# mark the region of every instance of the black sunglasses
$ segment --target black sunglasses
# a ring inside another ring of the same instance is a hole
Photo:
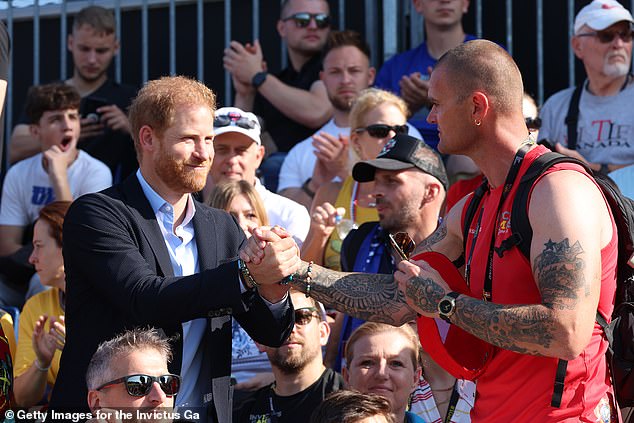
[[[216,115],[214,119],[214,127],[218,128],[221,127],[225,127],[233,124],[244,129],[252,129],[256,127],[257,123],[247,117],[243,117],[240,113],[234,112],[230,112],[225,115]]]
[[[177,375],[169,374],[158,376],[153,376],[142,374],[132,374],[106,383],[95,389],[98,391],[117,384],[124,383],[128,394],[134,397],[142,397],[148,394],[150,391],[154,382],[158,383],[160,387],[167,396],[174,396],[179,392],[180,384],[180,377]]]
[[[623,42],[628,43],[632,41],[633,37],[633,30],[628,30],[626,31],[597,31],[578,34],[576,36],[582,37],[586,37],[591,36],[595,37],[602,43],[606,44],[612,42],[616,36],[619,36]]]
[[[295,317],[295,323],[299,325],[306,325],[310,323],[314,317],[318,317],[318,310],[314,307],[305,307],[303,308],[295,309],[294,313]]]
[[[384,124],[373,124],[366,127],[359,128],[355,129],[356,134],[367,131],[369,135],[375,138],[383,138],[387,137],[390,131],[394,131],[397,134],[408,134],[408,125],[396,125],[392,126]]]
[[[323,29],[329,27],[330,23],[330,16],[324,13],[314,14],[305,12],[293,14],[281,20],[285,22],[289,20],[293,20],[298,28],[305,28],[309,26],[311,19],[314,19],[316,25],[319,29]]]
[[[388,237],[390,244],[393,249],[398,255],[402,260],[409,260],[409,258],[416,246],[416,245],[409,235],[405,232],[399,232],[395,234],[389,234]]]
[[[536,118],[532,118],[528,117],[529,118],[525,118],[525,121],[528,129],[540,129],[542,123],[541,118],[537,117]]]

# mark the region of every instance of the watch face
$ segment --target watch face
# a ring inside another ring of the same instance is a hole
[[[450,312],[452,310],[453,306],[452,302],[448,300],[442,300],[439,304],[439,311],[444,314],[446,314]]]

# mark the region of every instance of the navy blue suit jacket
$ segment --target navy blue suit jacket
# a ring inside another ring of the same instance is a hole
[[[90,359],[100,342],[108,340],[128,328],[151,325],[174,337],[173,345],[175,357],[170,366],[170,371],[179,374],[182,352],[182,323],[193,319],[208,317],[208,329],[200,347],[204,349],[203,371],[209,374],[210,396],[215,406],[210,411],[210,416],[231,414],[231,397],[228,385],[231,359],[231,314],[254,340],[265,345],[279,346],[288,338],[293,325],[293,310],[289,299],[280,312],[273,313],[255,291],[240,292],[237,254],[245,239],[243,231],[228,213],[195,202],[196,210],[193,221],[198,252],[200,272],[187,277],[174,277],[168,251],[154,213],[142,190],[136,175],[132,175],[123,182],[99,193],[82,196],[73,203],[66,217],[63,232],[63,251],[66,275],[66,321],[67,337],[51,402],[51,408],[79,410],[87,408],[85,373]],[[220,417],[221,422],[230,421]]]

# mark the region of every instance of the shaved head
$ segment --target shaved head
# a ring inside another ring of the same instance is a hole
[[[450,50],[440,58],[434,70],[443,72],[445,76],[460,98],[465,99],[475,91],[480,91],[486,94],[497,112],[501,114],[507,114],[521,110],[524,89],[520,71],[513,59],[505,50],[495,43],[485,40],[474,40],[462,44]]]

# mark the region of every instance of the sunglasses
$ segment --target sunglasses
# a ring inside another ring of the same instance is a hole
[[[525,118],[525,121],[528,129],[540,129],[542,123],[541,118],[537,117],[536,118],[532,118],[528,117],[530,118]]]
[[[399,232],[395,234],[388,234],[388,238],[393,249],[402,260],[409,260],[409,258],[416,246],[416,245],[409,235],[405,232]]]
[[[98,391],[108,387],[122,383],[124,383],[128,394],[134,397],[142,397],[148,394],[152,387],[154,382],[158,383],[160,387],[167,396],[174,396],[179,392],[180,384],[180,377],[177,375],[169,374],[158,376],[153,376],[142,374],[133,374],[106,383],[95,389]]]
[[[293,20],[298,28],[305,28],[309,26],[312,18],[315,22],[317,28],[322,29],[329,27],[330,23],[330,16],[326,14],[321,13],[317,14],[304,12],[300,13],[297,13],[283,19],[281,20],[285,22],[289,20]]]
[[[383,138],[387,137],[391,130],[398,134],[408,134],[408,125],[396,125],[392,126],[384,124],[373,124],[366,127],[359,128],[355,129],[356,134],[367,131],[369,135],[375,138]]]
[[[305,307],[303,308],[295,309],[294,313],[295,317],[295,323],[299,325],[306,325],[310,323],[314,317],[318,317],[318,310],[314,307]]]
[[[632,41],[633,37],[633,30],[628,30],[626,31],[599,31],[577,34],[577,36],[582,37],[586,37],[590,36],[595,37],[602,43],[606,44],[612,42],[616,36],[620,37],[623,42],[628,43]]]
[[[240,113],[234,112],[230,112],[225,115],[219,115],[215,116],[214,121],[214,127],[218,128],[221,127],[225,127],[233,124],[234,125],[244,129],[253,129],[256,127],[257,123],[247,117],[243,117]]]

